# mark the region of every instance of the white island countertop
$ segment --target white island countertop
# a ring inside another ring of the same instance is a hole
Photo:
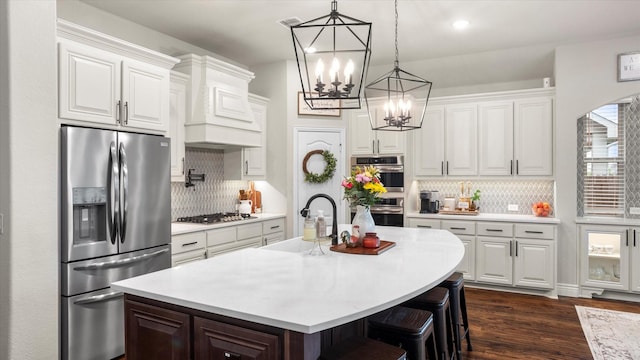
[[[325,255],[309,255],[309,250],[316,244],[295,238],[264,247],[246,249],[113,283],[111,288],[130,294],[194,309],[309,334],[357,320],[406,301],[437,285],[452,273],[463,258],[464,248],[460,240],[449,231],[376,226],[376,230],[380,239],[396,242],[396,246],[379,255],[354,255],[329,251],[330,244],[322,245]],[[339,225],[339,232],[350,229],[350,225]]]

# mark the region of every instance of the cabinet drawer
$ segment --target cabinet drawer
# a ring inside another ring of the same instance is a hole
[[[206,233],[207,245],[208,247],[227,243],[235,242],[237,238],[237,229],[234,225],[230,227],[227,227],[218,229],[208,230]]]
[[[409,218],[408,221],[409,227],[414,228],[440,229],[441,228],[440,224],[440,220],[431,219],[415,218]]]
[[[455,234],[464,235],[476,235],[475,227],[475,223],[471,221],[456,221],[442,220],[441,228],[449,231]]]
[[[506,223],[477,222],[477,235],[482,236],[512,237],[513,237],[513,224]]]
[[[237,228],[237,239],[239,240],[246,239],[254,237],[262,237],[262,227],[263,229],[262,223],[251,223],[253,224],[239,225]]]
[[[264,236],[263,241],[263,245],[268,245],[279,242],[285,240],[284,232],[276,232],[278,233],[266,234]]]
[[[522,238],[547,239],[554,239],[555,227],[554,225],[528,224],[515,224],[515,237]]]
[[[281,219],[275,219],[266,221],[262,223],[262,233],[264,234],[268,234],[278,232],[282,232],[284,231],[285,223],[284,218],[279,218]]]
[[[197,232],[177,235],[171,236],[171,250],[172,254],[177,254],[189,251],[200,249],[204,249],[206,245],[206,233],[202,232]]]
[[[214,256],[238,250],[245,248],[256,248],[262,246],[262,237],[256,237],[232,243],[229,243],[211,247],[207,248],[207,258],[210,258]]]
[[[178,266],[186,263],[205,259],[206,252],[203,247],[203,249],[196,250],[182,253],[171,256],[172,267]]]

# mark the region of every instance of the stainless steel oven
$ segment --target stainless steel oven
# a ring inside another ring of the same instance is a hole
[[[387,197],[380,199],[380,201],[371,207],[370,211],[376,225],[385,226],[390,226],[403,227],[403,217],[404,209],[403,205],[404,199],[400,197]],[[355,213],[355,207],[351,211],[351,219],[353,220]]]
[[[353,156],[351,159],[351,168],[358,166],[374,166],[379,170],[380,176],[380,180],[387,190],[387,191],[392,193],[404,191],[404,155],[386,155],[382,156],[378,155],[362,155],[360,156]]]

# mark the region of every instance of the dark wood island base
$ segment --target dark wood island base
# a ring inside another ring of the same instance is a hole
[[[174,360],[203,359],[253,359],[284,360],[317,359],[322,351],[351,336],[364,334],[364,319],[313,334],[307,334],[219,315],[128,294],[125,294],[125,351],[127,360],[141,360],[165,358]]]

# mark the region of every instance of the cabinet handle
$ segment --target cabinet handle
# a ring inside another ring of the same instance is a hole
[[[121,102],[122,101],[118,100],[116,106],[116,124],[120,124],[121,116]]]
[[[125,102],[124,106],[125,112],[124,124],[127,125],[128,125],[128,102]]]
[[[452,227],[449,229],[456,230],[466,230],[466,228],[462,227]]]
[[[273,229],[271,230],[279,228],[281,226],[277,225],[275,226],[271,226],[270,229]]]
[[[634,228],[633,233],[633,246],[636,247],[636,231]]]
[[[441,161],[441,175],[444,175],[444,161]]]
[[[185,173],[184,168],[185,170],[185,159],[183,156],[182,161],[182,175],[186,174]]]
[[[372,140],[372,151],[375,155],[375,140]]]
[[[245,175],[248,175],[248,161],[249,160],[245,161]]]
[[[427,225],[417,225],[417,228],[429,228],[430,230],[431,226]]]
[[[525,230],[525,233],[532,234],[543,234],[543,232],[541,231],[537,231]]]
[[[377,152],[379,155],[380,151],[380,142],[378,138],[377,143]]]
[[[630,229],[627,229],[626,232],[626,245],[628,248],[629,244],[629,235]]]
[[[510,160],[510,174],[513,175],[513,160]]]
[[[518,241],[515,241],[515,255],[517,258],[518,254]]]
[[[491,232],[503,232],[503,230],[501,229],[486,229],[486,231]]]
[[[510,245],[510,255],[508,256],[512,257],[513,255],[513,241],[509,241]]]
[[[240,360],[241,358],[241,356],[240,355],[224,351],[224,357],[227,358],[232,359],[236,359]]]
[[[516,174],[519,174],[519,160],[516,160]]]
[[[182,244],[182,248],[183,247],[189,246],[197,244],[197,241],[193,242]]]
[[[450,162],[446,161],[446,175],[449,175],[449,163]]]

